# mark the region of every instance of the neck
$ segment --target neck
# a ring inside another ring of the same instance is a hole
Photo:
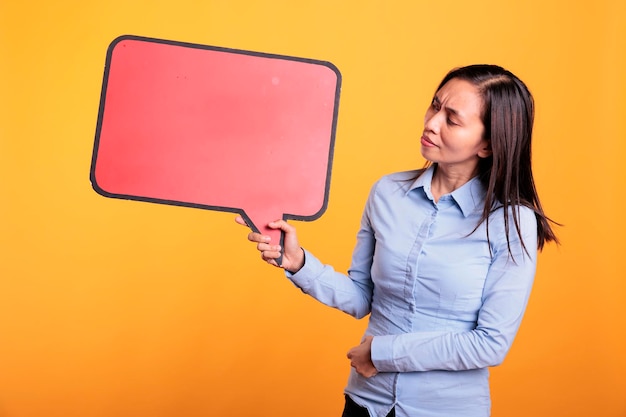
[[[436,203],[442,195],[451,193],[465,184],[475,176],[476,172],[459,171],[447,168],[438,164],[435,169],[431,184],[431,191]]]

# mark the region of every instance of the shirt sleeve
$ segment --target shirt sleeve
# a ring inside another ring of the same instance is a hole
[[[464,332],[423,332],[376,336],[372,343],[372,361],[379,372],[406,372],[440,370],[466,370],[498,365],[502,362],[510,347],[520,325],[529,297],[536,269],[537,243],[536,219],[533,210],[522,208],[520,212],[520,223],[527,254],[513,226],[510,236],[513,258],[509,255],[504,232],[495,245],[494,257],[485,281],[481,306],[475,328]]]
[[[286,276],[305,293],[313,297],[324,304],[340,310],[357,318],[361,318],[370,313],[373,290],[373,283],[371,277],[371,268],[375,244],[375,238],[370,222],[370,211],[374,186],[372,189],[362,216],[360,228],[357,234],[357,242],[352,257],[352,262],[347,275],[336,271],[329,265],[325,265],[311,253],[305,249],[305,264],[297,273],[293,274],[286,272]]]

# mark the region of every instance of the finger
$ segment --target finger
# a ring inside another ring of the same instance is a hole
[[[253,242],[268,242],[271,240],[270,236],[264,235],[260,233],[252,231],[248,234],[248,240],[249,240]],[[235,222],[241,225],[245,226],[250,227],[244,218],[240,215],[239,215],[235,217]]]
[[[258,243],[266,243],[270,241],[271,240],[270,236],[259,234],[261,233],[254,232],[250,232],[248,235],[248,240]]]
[[[279,229],[287,233],[292,232],[296,229],[295,228],[284,220],[280,219],[269,223],[267,227],[274,229]]]
[[[277,260],[279,257],[280,259],[281,254],[280,252],[268,251],[262,251],[261,254],[262,258],[267,261],[272,260]]]
[[[262,252],[268,251],[269,252],[281,252],[281,246],[279,245],[272,245],[268,243],[264,242],[261,242],[257,244],[257,249]]]
[[[279,267],[274,257],[270,256],[267,256],[263,253],[261,253],[261,258],[266,262],[271,265],[278,267]]]

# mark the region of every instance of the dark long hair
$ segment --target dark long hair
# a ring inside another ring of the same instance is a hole
[[[485,138],[489,141],[492,152],[491,156],[480,159],[478,177],[487,189],[485,204],[479,224],[487,221],[487,234],[489,217],[493,210],[499,206],[503,208],[506,237],[510,252],[509,230],[510,224],[508,212],[512,212],[514,226],[525,250],[520,228],[519,219],[519,206],[525,206],[533,210],[537,219],[538,249],[543,249],[545,243],[551,242],[560,243],[550,224],[557,224],[545,215],[540,202],[534,182],[531,161],[531,144],[534,116],[534,100],[527,86],[517,77],[507,70],[495,65],[471,65],[451,70],[437,88],[437,92],[451,79],[461,79],[469,82],[477,88],[482,98],[482,119],[484,126]]]

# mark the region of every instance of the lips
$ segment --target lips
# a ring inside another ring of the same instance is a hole
[[[424,133],[421,137],[421,144],[428,147],[432,147],[436,146]]]

